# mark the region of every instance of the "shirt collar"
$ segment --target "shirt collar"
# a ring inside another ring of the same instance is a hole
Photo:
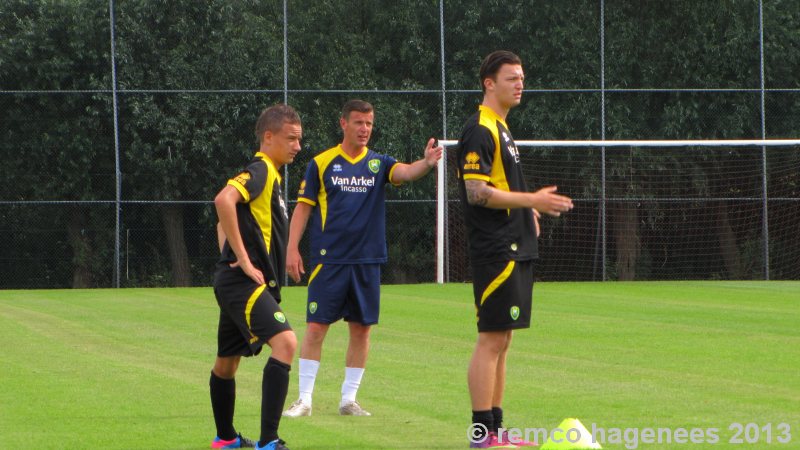
[[[494,110],[487,106],[483,105],[479,105],[479,111],[486,114],[490,117],[498,121],[507,129],[508,129],[508,127],[504,119],[497,114]]]
[[[274,163],[269,156],[264,153],[260,151],[258,151],[255,155],[256,157],[261,159],[265,161],[265,162],[276,174],[279,183],[282,182],[282,179],[280,171],[278,171]]]

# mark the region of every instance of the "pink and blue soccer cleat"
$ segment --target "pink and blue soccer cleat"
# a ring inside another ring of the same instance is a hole
[[[257,443],[254,449],[259,450],[290,450],[285,445],[284,441],[280,439],[276,439],[268,443],[263,447],[260,447]]]
[[[493,433],[490,433],[482,439],[476,442],[471,440],[470,444],[470,448],[498,449],[517,448],[517,446],[509,442],[503,442],[497,439],[497,435]]]
[[[218,437],[215,437],[211,444],[211,449],[229,449],[248,448],[252,448],[256,447],[257,443],[256,442],[244,437],[240,434],[237,434],[236,438],[229,440],[223,440]]]

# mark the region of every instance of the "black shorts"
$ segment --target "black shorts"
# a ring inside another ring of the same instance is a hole
[[[220,308],[220,315],[218,329],[218,348],[217,355],[221,357],[234,356],[251,356],[259,354],[263,345],[278,333],[292,329],[274,297],[268,292],[266,285],[259,285],[248,278],[244,280],[240,278],[218,275],[214,281],[214,292]]]
[[[477,324],[479,332],[488,331],[499,331],[530,327],[533,284],[533,260],[519,261],[495,262],[473,266],[473,288],[477,313]]]

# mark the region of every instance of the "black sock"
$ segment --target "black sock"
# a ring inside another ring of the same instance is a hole
[[[492,407],[491,411],[493,416],[493,431],[497,434],[498,429],[503,427],[503,423],[502,425],[503,419],[503,411],[501,407]]]
[[[264,446],[268,443],[278,438],[278,429],[288,390],[290,365],[281,362],[274,358],[270,357],[264,369],[262,384],[261,432],[259,446]]]
[[[209,383],[212,409],[217,430],[217,436],[223,440],[229,440],[237,438],[233,422],[236,392],[236,388],[235,379],[224,379],[217,376],[212,371]]]
[[[490,432],[494,430],[493,421],[494,423],[494,418],[491,410],[480,411],[476,411],[472,410],[472,424],[481,424],[486,430],[490,431]],[[476,441],[482,438],[477,432],[472,436]],[[473,430],[477,431],[478,427],[473,427]]]

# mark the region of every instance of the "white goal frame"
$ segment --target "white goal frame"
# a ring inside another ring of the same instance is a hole
[[[747,146],[763,147],[800,145],[800,139],[766,139],[744,140],[709,140],[704,140],[515,140],[516,146],[530,147],[655,147],[728,146],[740,147]],[[445,281],[445,273],[444,269],[445,255],[446,187],[446,157],[443,157],[437,168],[437,206],[436,277],[436,282],[442,285]],[[457,145],[457,140],[442,140],[438,143],[446,148]],[[766,178],[766,166],[762,172]],[[764,154],[763,164],[766,165],[766,158]],[[766,188],[766,179],[763,180],[765,190]]]

